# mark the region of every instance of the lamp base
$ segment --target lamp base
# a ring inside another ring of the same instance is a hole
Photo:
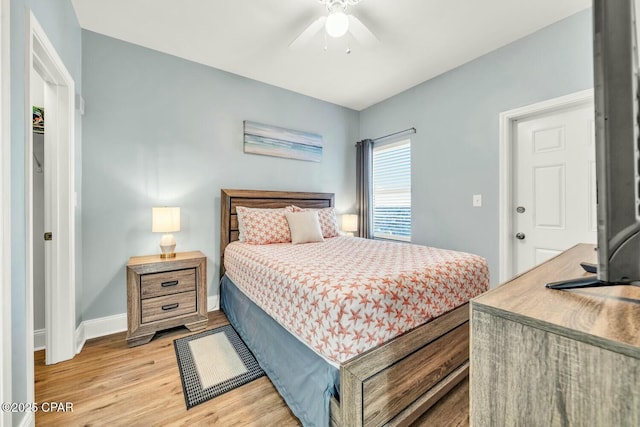
[[[174,258],[176,255],[174,251],[175,250],[176,242],[174,236],[171,234],[164,234],[161,239],[160,246],[162,252],[159,257],[162,259],[170,258]]]
[[[165,259],[174,258],[176,257],[176,253],[175,252],[171,252],[169,253],[161,253],[160,256],[161,259]]]

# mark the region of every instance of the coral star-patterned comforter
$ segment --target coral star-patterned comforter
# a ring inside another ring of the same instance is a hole
[[[257,245],[235,242],[228,245],[224,255],[225,272],[235,285],[269,315],[296,337],[335,366],[455,308],[488,289],[489,273],[486,261],[477,255],[416,245],[346,237],[334,237],[321,242],[295,245],[288,243]]]

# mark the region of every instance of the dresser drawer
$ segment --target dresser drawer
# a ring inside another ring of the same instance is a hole
[[[141,276],[141,298],[144,299],[190,291],[195,290],[196,284],[196,273],[195,269],[186,269],[182,270],[172,271],[147,274]]]
[[[186,292],[142,300],[141,305],[141,323],[146,323],[196,312],[196,295],[195,291]]]

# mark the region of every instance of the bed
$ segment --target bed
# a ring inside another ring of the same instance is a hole
[[[236,208],[240,206],[252,208],[282,208],[293,205],[303,208],[326,208],[334,205],[334,194],[240,190],[221,190],[221,306],[289,406],[305,425],[361,426],[366,425],[408,425],[428,409],[468,374],[468,299],[488,288],[488,270],[483,259],[473,255],[403,244],[374,242],[363,239],[337,237],[306,245],[277,244],[256,246],[237,242],[239,235]],[[420,295],[417,300],[429,298],[429,304],[418,304],[408,299],[416,292],[410,285],[416,279],[403,271],[404,281],[394,285],[393,292],[375,288],[380,279],[367,272],[378,268],[366,265],[357,270],[354,255],[369,246],[375,246],[380,254],[377,260],[384,265],[385,254],[393,260],[392,265],[410,265],[415,253],[429,252],[428,256],[446,259],[445,264],[469,262],[472,267],[458,268],[460,275],[453,280],[450,272],[439,267],[433,271],[446,277],[440,280],[445,288],[452,283],[457,284],[446,296]],[[375,305],[368,300],[367,292],[378,296],[380,312],[387,310],[394,319],[376,329],[363,319],[359,298],[373,310]],[[431,320],[425,309],[426,305],[434,307],[438,315]],[[349,287],[340,293],[354,274],[358,287]],[[353,271],[338,267],[332,268],[341,261],[353,266]],[[331,326],[329,332],[313,326],[314,322]],[[318,250],[328,251],[325,255],[316,257]],[[445,302],[431,304],[431,297]],[[328,254],[335,254],[333,259],[324,261]],[[327,300],[318,304],[323,293]],[[304,292],[305,298],[294,299]],[[401,311],[403,300],[406,311]]]

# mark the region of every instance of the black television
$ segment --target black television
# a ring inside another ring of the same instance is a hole
[[[636,0],[593,0],[593,41],[596,148],[597,214],[598,219],[597,232],[597,276],[547,284],[551,289],[566,289],[599,286],[635,284],[640,283],[640,169],[639,112],[638,49],[636,31]]]

